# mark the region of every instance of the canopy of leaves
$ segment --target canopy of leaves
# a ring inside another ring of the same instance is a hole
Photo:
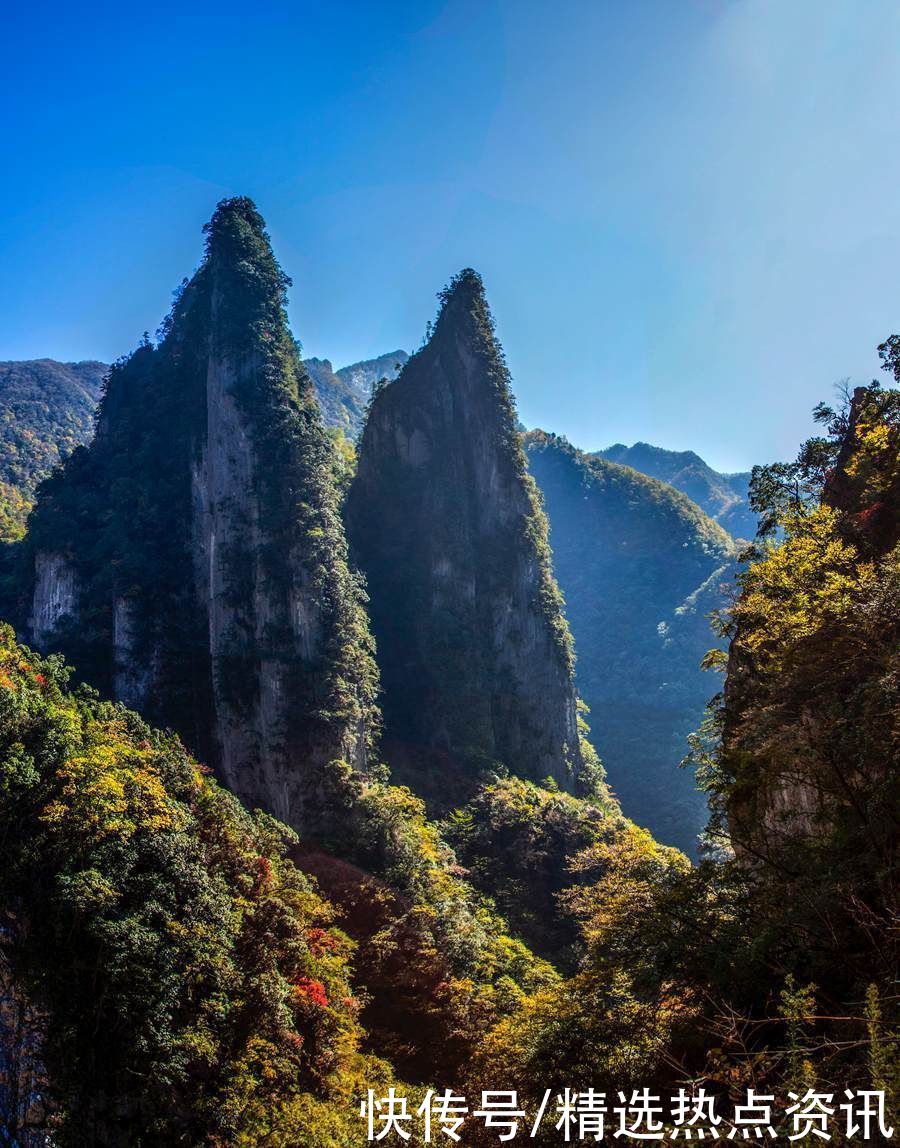
[[[900,504],[900,391],[859,387],[842,411],[817,408],[828,434],[805,443],[796,462],[755,471],[752,495],[770,530],[780,534],[755,546],[725,630],[732,638],[724,700],[713,716],[713,741],[698,752],[714,811],[713,833],[732,843],[748,878],[758,951],[772,964],[804,981],[814,980],[837,1014],[862,997],[869,979],[888,984],[897,975],[898,955],[895,935],[900,741],[900,549],[897,545]]]
[[[144,1145],[252,1142],[252,1129],[281,1108],[348,1096],[364,1066],[359,1054],[358,1004],[349,982],[351,943],[334,925],[334,911],[285,855],[293,835],[264,815],[249,815],[199,768],[173,736],[157,733],[124,708],[102,702],[87,690],[67,692],[68,671],[57,657],[41,659],[16,643],[6,626],[0,633],[0,902],[15,925],[4,933],[5,953],[49,1018],[44,1053],[56,1107],[54,1143]],[[372,1063],[368,1070],[383,1077],[384,1067]]]

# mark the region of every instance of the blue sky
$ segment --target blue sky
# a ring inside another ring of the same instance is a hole
[[[2,93],[4,177],[0,182],[0,357],[114,358],[158,326],[175,286],[197,265],[203,223],[223,195],[251,194],[269,223],[277,255],[292,279],[291,322],[307,353],[342,363],[419,343],[439,288],[462,265],[482,271],[511,367],[523,421],[564,433],[586,449],[637,439],[698,451],[723,470],[790,455],[810,429],[809,409],[843,377],[864,383],[879,372],[875,345],[900,325],[900,4],[850,0],[473,0],[219,2],[178,5],[33,4],[7,8]]]

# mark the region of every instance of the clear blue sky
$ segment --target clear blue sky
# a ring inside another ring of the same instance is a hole
[[[339,364],[419,342],[439,287],[463,265],[482,271],[511,366],[522,418],[592,448],[638,439],[698,451],[723,470],[790,455],[810,428],[808,409],[843,377],[864,383],[877,373],[876,343],[900,327],[900,6],[892,0],[451,0],[187,3],[181,5],[17,4],[5,10],[2,85],[4,177],[0,182],[0,357],[115,358],[161,321],[175,285],[197,265],[203,222],[223,195],[250,194],[268,221],[279,259],[292,280],[291,321],[307,352]]]

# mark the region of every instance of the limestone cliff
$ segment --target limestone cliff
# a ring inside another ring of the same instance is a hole
[[[92,445],[75,453],[63,472],[44,486],[32,526],[33,588],[29,638],[42,649],[62,648],[88,679],[159,722],[175,727],[241,797],[298,826],[315,804],[318,766],[339,757],[364,770],[373,726],[376,677],[360,590],[348,568],[328,444],[310,381],[286,326],[284,300],[287,283],[272,254],[262,220],[248,199],[222,202],[207,229],[207,251],[199,271],[181,290],[156,348],[148,343],[112,369]]]
[[[579,743],[571,641],[551,568],[546,524],[519,440],[509,378],[478,274],[466,269],[441,296],[442,308],[428,343],[408,361],[398,378],[377,390],[360,443],[358,472],[348,498],[346,514],[352,549],[367,577],[384,691],[386,751],[396,775],[439,802],[458,796],[482,769],[500,765],[521,776],[539,780],[550,777],[567,790],[586,782],[583,753]]]

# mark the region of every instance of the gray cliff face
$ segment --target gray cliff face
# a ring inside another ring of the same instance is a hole
[[[424,793],[449,797],[482,769],[501,763],[511,771],[538,781],[550,777],[567,789],[576,788],[581,761],[568,635],[549,565],[545,523],[525,469],[506,372],[477,276],[461,277],[448,297],[430,343],[407,363],[399,378],[376,393],[361,442],[358,472],[348,499],[347,518],[351,546],[368,578],[370,605],[384,687],[385,734],[388,754],[402,779],[407,770]]]
[[[289,804],[284,784],[273,776],[271,754],[275,720],[272,701],[277,686],[272,666],[253,664],[255,686],[240,716],[224,687],[220,671],[224,657],[231,656],[238,641],[255,663],[252,653],[269,607],[254,557],[260,546],[259,515],[253,492],[256,453],[231,391],[236,370],[226,361],[211,358],[207,378],[207,416],[206,439],[194,477],[192,535],[197,598],[206,605],[220,774],[227,785],[253,803],[264,802],[276,815],[287,820]],[[251,598],[237,603],[228,590],[229,561],[237,547],[253,562]]]
[[[207,379],[207,421],[205,442],[194,475],[192,536],[198,600],[206,604],[219,767],[224,782],[250,805],[260,805],[288,823],[300,820],[302,777],[287,751],[294,715],[288,668],[292,663],[315,665],[321,654],[323,623],[300,552],[276,585],[261,560],[268,542],[260,520],[259,471],[263,465],[252,431],[234,395],[240,384],[253,386],[253,373],[260,370],[258,362],[235,364],[226,356],[210,355]],[[365,737],[357,738],[353,729],[339,744],[325,747],[325,757],[343,756],[361,770],[366,764]],[[248,680],[238,697],[226,678],[236,665]],[[230,582],[241,567],[244,593],[236,597]],[[277,644],[272,639],[275,630],[283,636]]]
[[[78,595],[75,569],[65,556],[58,553],[40,551],[35,555],[34,572],[34,584],[31,608],[28,624],[30,641],[40,650],[46,650],[57,627],[65,617],[77,618],[78,609]]]
[[[113,598],[112,611],[113,679],[113,697],[127,706],[136,710],[143,710],[147,705],[154,685],[159,679],[158,657],[151,653],[147,659],[142,658],[138,646],[136,608],[134,602],[124,595],[115,594]]]

